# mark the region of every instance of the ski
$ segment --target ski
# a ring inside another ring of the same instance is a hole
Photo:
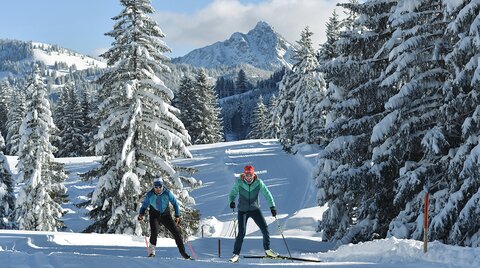
[[[322,262],[321,260],[317,260],[301,258],[293,257],[286,256],[280,255],[277,257],[272,257],[264,255],[245,255],[244,258],[261,258],[279,260],[292,260],[310,262]]]

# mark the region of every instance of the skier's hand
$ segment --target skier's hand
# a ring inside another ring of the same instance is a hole
[[[271,213],[273,217],[276,217],[277,213],[276,208],[274,207],[270,207]]]
[[[138,218],[139,221],[143,221],[144,217],[143,215],[139,215]]]
[[[230,204],[230,208],[234,209],[236,207],[235,202],[232,201]]]
[[[179,216],[175,216],[175,223],[178,227],[180,223],[180,221],[181,221]]]

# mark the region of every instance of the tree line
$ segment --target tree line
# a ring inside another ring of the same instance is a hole
[[[479,232],[480,168],[478,163],[479,107],[478,93],[480,77],[478,61],[480,33],[478,17],[480,6],[477,1],[371,0],[360,3],[353,0],[339,5],[346,10],[346,19],[340,20],[337,14],[333,13],[327,24],[327,41],[316,50],[312,46],[308,27],[303,31],[295,53],[297,62],[282,79],[276,110],[280,127],[279,138],[285,150],[295,153],[297,145],[304,143],[321,145],[324,149],[320,151],[314,177],[318,190],[318,205],[329,205],[318,228],[323,231],[323,239],[343,243],[356,242],[391,236],[421,240],[423,236],[423,199],[426,194],[430,195],[428,239],[464,246],[480,246]]]

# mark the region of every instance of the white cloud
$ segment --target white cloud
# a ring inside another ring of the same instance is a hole
[[[273,26],[275,30],[291,42],[298,40],[301,32],[307,25],[314,34],[313,39],[315,46],[325,41],[325,24],[335,8],[338,14],[342,14],[343,8],[336,7],[336,3],[347,1],[335,0],[269,0],[255,4],[243,4],[238,0],[215,0],[211,3],[193,14],[184,14],[158,11],[155,17],[160,26],[167,36],[164,41],[173,49],[173,56],[181,56],[196,48],[202,47],[218,41],[222,41],[229,38],[232,33],[237,32],[246,33],[255,26],[258,21],[265,21]]]

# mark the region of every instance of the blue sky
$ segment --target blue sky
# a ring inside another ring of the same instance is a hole
[[[194,49],[227,39],[233,32],[247,32],[260,20],[266,21],[273,26],[275,30],[292,42],[298,39],[301,30],[308,25],[317,36],[314,40],[320,42],[324,39],[324,24],[339,1],[333,0],[153,0],[152,4],[157,12],[154,16],[167,36],[164,41],[172,48],[173,53],[168,56],[174,57],[183,55]],[[106,50],[110,45],[113,39],[103,35],[112,29],[113,23],[111,18],[119,13],[121,9],[119,0],[10,0],[0,3],[0,38],[7,39],[29,40],[59,45],[89,55],[97,55]]]

